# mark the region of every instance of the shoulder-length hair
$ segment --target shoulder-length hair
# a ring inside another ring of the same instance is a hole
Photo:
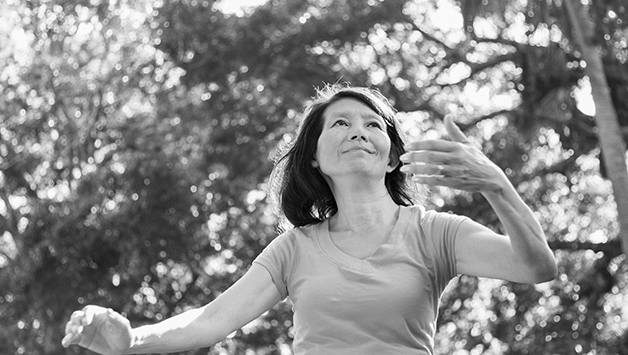
[[[416,191],[406,174],[400,171],[401,164],[398,158],[405,152],[404,143],[395,117],[396,111],[385,97],[375,89],[329,85],[319,91],[313,102],[306,108],[295,140],[283,147],[283,154],[280,152],[270,179],[271,196],[277,205],[280,219],[287,219],[295,228],[321,222],[337,213],[337,205],[330,187],[319,170],[311,165],[316,153],[317,143],[323,128],[324,119],[323,115],[327,107],[342,98],[352,98],[361,101],[383,118],[386,124],[386,131],[391,141],[390,160],[397,167],[385,176],[385,184],[388,192],[396,204],[406,206],[413,205]]]

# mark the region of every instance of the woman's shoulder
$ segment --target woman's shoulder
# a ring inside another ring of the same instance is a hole
[[[314,238],[316,234],[316,230],[319,228],[321,223],[298,227],[294,227],[286,230],[279,234],[273,241],[273,243],[281,243],[296,244],[302,242],[306,240],[310,240]]]
[[[433,209],[428,209],[424,206],[420,205],[411,205],[413,206],[401,207],[408,210],[412,214],[412,218],[417,221],[421,224],[441,223],[447,221],[454,220],[466,217],[449,212],[444,212]]]
[[[469,217],[448,212],[444,212],[431,209],[418,205],[406,207],[409,215],[408,228],[408,232],[415,235],[419,239],[424,241],[431,240],[440,240],[445,235],[455,234],[462,222]]]

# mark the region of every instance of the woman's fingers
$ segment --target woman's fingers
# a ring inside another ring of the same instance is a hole
[[[468,166],[470,161],[469,157],[460,149],[455,150],[452,147],[452,151],[447,152],[428,150],[410,151],[400,156],[400,160],[405,164],[401,169],[402,172],[413,174],[435,175],[458,176],[465,173],[469,170]]]
[[[454,141],[464,143],[471,143],[466,136],[454,122],[452,117],[450,115],[446,115],[444,119],[445,128],[447,132],[449,137]]]
[[[84,323],[84,319],[85,313],[81,310],[79,311],[75,311],[72,315],[70,320],[66,325],[66,333],[77,333],[82,331]]]
[[[79,344],[84,328],[84,326],[69,322],[66,326],[66,334],[62,341],[62,346],[67,347],[73,344]]]
[[[73,312],[70,319],[67,323],[65,329],[65,336],[62,341],[62,345],[67,348],[69,345],[78,343],[80,340],[80,336],[84,328],[85,322],[85,313],[82,309],[77,311]]]
[[[405,165],[401,167],[401,171],[414,175],[413,180],[422,184],[443,186],[463,190],[480,192],[498,190],[503,182],[503,172],[484,155],[479,147],[474,146],[455,123],[449,115],[445,119],[445,128],[451,141],[443,140],[428,140],[416,141],[409,143],[405,146],[407,152],[399,158]]]
[[[78,344],[80,341],[80,334],[75,334],[69,333],[71,334],[66,334],[64,338],[62,340],[62,346],[66,348],[73,344]]]
[[[419,150],[412,150],[402,155],[399,159],[405,164],[400,170],[404,172],[415,175],[413,180],[421,184],[444,186],[469,191],[487,191],[499,188],[501,170],[496,166],[477,148],[465,142],[457,142],[443,141],[439,144],[434,141],[421,141],[408,145]],[[463,136],[456,137],[462,140]]]
[[[410,142],[405,145],[405,149],[409,151],[422,151],[420,150],[432,151],[449,152],[453,151],[457,148],[460,143],[437,139],[432,139],[430,140],[424,140],[414,141]]]
[[[66,325],[65,330],[65,335],[62,341],[62,346],[67,347],[73,344],[79,344],[82,338],[85,327],[90,326],[98,314],[106,312],[106,309],[96,306],[85,306],[82,310],[78,310],[72,313],[70,320]]]
[[[400,160],[405,163],[443,163],[450,164],[455,163],[459,160],[456,155],[449,153],[442,152],[436,151],[423,150],[419,151],[411,151],[404,154],[400,156]]]
[[[92,324],[92,323],[97,315],[101,314],[106,312],[106,309],[102,307],[98,306],[88,305],[83,308],[83,314],[82,323],[83,325],[87,325]]]
[[[502,185],[496,180],[487,180],[474,178],[441,176],[435,175],[414,175],[412,180],[420,184],[435,186],[440,186],[472,192],[498,191]]]
[[[70,334],[66,334],[62,340],[62,346],[65,348],[69,347],[72,343],[71,341],[72,341],[73,336]]]
[[[452,167],[441,164],[411,164],[402,166],[401,171],[405,173],[413,174],[418,175],[441,175],[445,176],[454,173]]]
[[[109,317],[114,324],[116,323],[120,325],[129,326],[130,324],[129,320],[123,316],[119,313],[110,308],[108,308],[106,312]]]

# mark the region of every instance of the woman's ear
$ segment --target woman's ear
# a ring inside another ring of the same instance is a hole
[[[317,168],[319,168],[319,164],[316,159],[313,159],[311,163],[312,165],[312,167]]]
[[[393,153],[391,153],[389,157],[389,163],[387,167],[387,173],[389,173],[393,171],[397,168],[400,163],[400,161],[397,155]]]

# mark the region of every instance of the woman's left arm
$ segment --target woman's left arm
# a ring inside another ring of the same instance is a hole
[[[533,283],[548,281],[556,277],[557,268],[553,253],[548,245],[543,231],[532,210],[526,205],[501,169],[488,159],[478,148],[474,147],[466,137],[454,123],[450,117],[445,117],[445,126],[452,141],[436,140],[415,141],[407,145],[408,152],[400,158],[405,164],[402,171],[414,174],[417,182],[432,185],[446,186],[457,189],[482,193],[495,211],[504,228],[507,236],[500,235],[481,225],[470,220],[465,222],[463,227],[464,233],[458,236],[455,249],[456,253],[456,266],[459,273],[475,276],[497,278],[518,282]]]

